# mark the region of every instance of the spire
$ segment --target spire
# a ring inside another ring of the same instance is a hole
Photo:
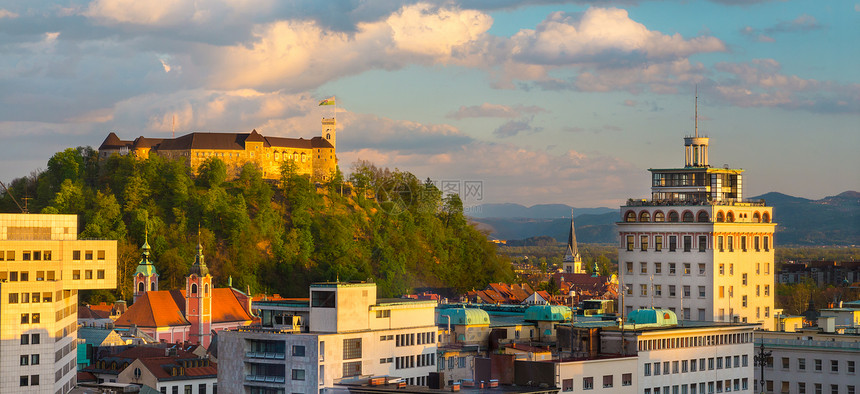
[[[578,248],[575,231],[573,214],[573,210],[571,210],[571,217],[569,233],[568,242],[568,249],[563,261],[568,262],[581,262],[581,257],[579,253]]]
[[[698,138],[698,113],[697,108],[698,98],[697,89],[697,85],[696,83],[695,92],[695,108],[694,112],[695,122],[695,137]]]
[[[209,274],[208,268],[205,264],[203,252],[203,247],[200,238],[200,226],[198,222],[198,237],[197,254],[194,262],[190,270],[189,274],[195,274],[198,276],[205,276]]]
[[[596,259],[594,263],[593,262],[592,277],[598,277],[599,275],[599,267],[596,261]]]

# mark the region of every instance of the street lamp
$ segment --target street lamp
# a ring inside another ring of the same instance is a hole
[[[760,367],[760,392],[763,393],[765,392],[765,384],[764,369],[773,353],[769,351],[765,352],[765,347],[762,339],[759,349],[759,354],[754,356],[754,365]]]

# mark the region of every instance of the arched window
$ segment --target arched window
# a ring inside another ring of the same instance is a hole
[[[762,216],[762,222],[766,223],[770,223],[770,217],[769,213],[765,212]]]
[[[635,222],[636,220],[636,214],[632,211],[628,211],[625,216],[625,222]]]
[[[727,222],[734,222],[735,220],[734,214],[733,211],[728,211],[726,219]]]
[[[693,222],[693,216],[692,212],[688,211],[685,211],[683,214],[683,222]]]
[[[276,151],[274,154],[274,159],[275,161],[279,161],[280,157],[280,153]]]
[[[753,222],[755,223],[759,223],[761,222],[761,218],[759,212],[755,212],[753,216]]]
[[[326,139],[331,139],[331,134],[329,133],[326,134]]]
[[[701,210],[697,215],[697,221],[700,222],[709,222],[709,215],[707,211]]]
[[[151,291],[155,291],[156,290],[156,286],[155,282],[152,282],[150,288],[151,286]]]
[[[191,287],[191,294],[197,294],[197,286],[196,284],[192,284]]]
[[[145,284],[143,282],[139,282],[138,285],[138,292],[141,293],[145,291]]]
[[[209,292],[209,285],[208,283],[204,285],[204,294],[208,294]]]
[[[665,216],[663,212],[661,211],[656,211],[654,215],[654,222],[664,222],[665,220]]]
[[[717,213],[716,220],[718,222],[723,222],[725,221],[724,214],[722,211],[720,211]]]
[[[647,211],[642,211],[639,216],[639,221],[642,222],[650,222],[650,213]]]
[[[670,211],[668,216],[669,222],[678,222],[679,220],[679,216],[677,212],[675,211]]]
[[[306,162],[307,158],[307,155],[304,153],[302,153],[301,156],[301,162]]]

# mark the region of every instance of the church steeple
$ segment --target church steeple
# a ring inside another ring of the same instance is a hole
[[[156,267],[150,259],[150,251],[151,249],[148,243],[148,230],[145,230],[145,241],[141,248],[141,259],[134,274],[134,292],[133,301],[135,302],[148,291],[158,291],[158,275]]]
[[[563,268],[565,273],[583,273],[582,262],[581,256],[578,250],[574,224],[573,212],[571,209],[571,216],[569,233],[566,254],[563,260]]]
[[[200,240],[200,231],[198,227],[198,236],[197,255],[195,256],[195,260],[190,270],[189,275],[194,274],[198,276],[205,276],[209,275],[209,270],[205,263],[204,258],[203,251],[203,247]]]
[[[185,301],[185,316],[191,325],[189,335],[192,342],[197,343],[208,348],[211,341],[211,328],[212,318],[211,314],[212,292],[212,278],[205,263],[203,253],[203,248],[200,238],[200,229],[198,224],[198,237],[197,254],[186,279]]]

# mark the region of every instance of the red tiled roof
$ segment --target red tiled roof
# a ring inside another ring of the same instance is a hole
[[[110,310],[106,311],[102,311],[97,309],[92,306],[80,306],[78,313],[78,319],[105,319],[110,317]]]
[[[78,372],[77,373],[77,381],[80,382],[93,382],[98,381],[96,377],[93,373],[84,371],[80,371]]]
[[[116,326],[124,327],[134,325],[141,327],[161,327],[191,325],[184,315],[185,305],[185,290],[172,290],[170,291],[151,291],[147,292],[121,316],[116,320]],[[252,321],[253,317],[246,311],[245,306],[240,300],[246,296],[242,293],[230,288],[213,288],[212,293],[212,323]]]

